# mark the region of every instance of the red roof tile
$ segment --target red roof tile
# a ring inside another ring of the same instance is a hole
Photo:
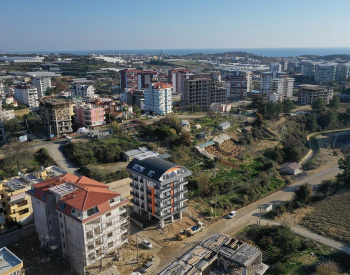
[[[156,89],[160,89],[171,88],[172,86],[171,84],[160,82],[156,82],[158,83],[153,84],[153,88]]]

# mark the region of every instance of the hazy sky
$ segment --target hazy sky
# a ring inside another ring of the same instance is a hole
[[[0,0],[0,51],[51,50],[100,50],[123,49],[232,48],[315,47],[350,47],[350,0],[181,0],[177,1],[161,0],[59,0],[55,1],[45,0]]]

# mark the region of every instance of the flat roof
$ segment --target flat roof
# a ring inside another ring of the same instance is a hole
[[[18,178],[13,178],[2,182],[4,186],[7,191],[12,192],[16,191],[30,187],[30,184],[25,183],[25,182]]]
[[[0,249],[0,255],[4,256],[3,257],[3,260],[0,261],[0,274],[3,274],[11,270],[12,269],[17,267],[18,268],[17,270],[23,267],[23,262],[14,254],[8,249],[5,247],[4,247]]]

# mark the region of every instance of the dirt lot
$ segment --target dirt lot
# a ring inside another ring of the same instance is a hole
[[[350,190],[344,190],[344,191],[322,201],[311,207],[311,211],[303,218],[301,219],[300,224],[304,226],[310,230],[318,234],[329,237],[344,243],[350,245],[350,203],[349,205],[350,197]]]

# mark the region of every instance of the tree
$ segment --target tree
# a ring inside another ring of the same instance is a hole
[[[141,116],[141,109],[136,105],[134,105],[133,108],[134,114],[135,112],[135,117],[138,118]]]
[[[313,193],[312,187],[310,184],[306,183],[306,184],[300,186],[300,188],[295,191],[295,196],[294,200],[297,201],[301,202],[303,204],[308,203],[310,199],[312,196],[312,191]]]
[[[18,131],[22,129],[21,123],[19,119],[15,118],[12,119],[4,121],[4,127],[6,132],[9,133],[13,134]]]
[[[292,100],[288,99],[287,98],[284,102],[283,100],[283,111],[285,114],[286,115],[291,112],[294,107],[294,104]]]
[[[333,109],[338,109],[340,104],[340,97],[336,95],[330,100],[329,107],[331,107]]]
[[[327,262],[325,262],[321,263],[317,266],[315,275],[340,275],[343,274],[339,272],[339,268],[337,264],[335,262],[329,261]]]
[[[350,184],[350,155],[348,155],[344,158],[339,159],[338,163],[339,167],[343,172],[338,174],[337,176],[337,180],[344,183]]]
[[[311,105],[313,110],[322,111],[326,110],[325,109],[325,105],[324,101],[322,97],[317,97],[319,98],[314,99]]]
[[[306,122],[306,126],[307,130],[309,130],[311,132],[316,132],[319,126],[318,127],[317,119],[315,114],[311,114],[307,116]]]

